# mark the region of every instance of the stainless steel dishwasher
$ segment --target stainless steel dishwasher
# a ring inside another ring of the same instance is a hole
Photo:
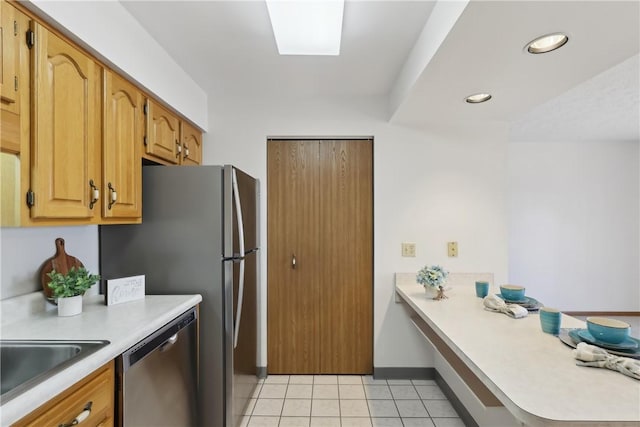
[[[198,371],[197,360],[197,313],[194,307],[173,320],[123,353],[117,360],[118,411],[119,425],[124,427],[197,426],[197,377]]]

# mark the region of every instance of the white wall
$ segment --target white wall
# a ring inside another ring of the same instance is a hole
[[[592,142],[512,143],[509,149],[509,281],[527,286],[528,292],[546,304],[568,311],[640,311],[640,154],[638,141],[628,142]]]
[[[23,4],[38,14],[48,16],[47,22],[56,21],[58,29],[65,30],[67,34],[94,52],[105,62],[114,66],[171,106],[204,130],[208,129],[207,114],[207,97],[205,93],[144,29],[118,1],[65,1],[31,0]]]
[[[262,340],[266,334],[266,137],[271,136],[374,136],[374,367],[410,367],[433,366],[433,356],[408,320],[402,308],[394,303],[394,272],[414,272],[425,264],[439,263],[454,272],[489,271],[501,282],[507,278],[506,178],[507,135],[505,126],[461,127],[427,133],[391,125],[385,121],[386,100],[381,98],[355,99],[217,99],[211,107],[211,129],[204,139],[204,164],[232,163],[261,180],[262,240],[261,264]],[[402,241],[417,242],[417,258],[400,258],[400,250]],[[446,257],[446,241],[458,240],[460,256],[455,259]],[[266,348],[263,344],[260,365],[266,366]]]

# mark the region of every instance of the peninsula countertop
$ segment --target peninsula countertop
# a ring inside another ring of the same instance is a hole
[[[0,425],[7,426],[23,417],[101,366],[115,358],[130,347],[201,301],[201,295],[147,295],[143,299],[106,307],[103,295],[85,296],[83,302],[83,311],[80,315],[69,317],[58,317],[56,307],[46,303],[41,292],[1,301],[0,306],[2,308],[0,336],[4,339],[90,340],[108,340],[109,344],[68,367],[52,377],[0,406]]]
[[[640,426],[640,381],[608,369],[577,366],[570,349],[555,336],[542,333],[538,313],[531,313],[526,318],[514,319],[502,314],[485,310],[482,299],[475,296],[475,288],[471,286],[455,287],[447,292],[448,300],[435,301],[427,297],[422,287],[415,282],[415,274],[396,273],[396,292],[438,335],[517,419],[526,425],[539,426]],[[561,328],[585,328],[585,322],[563,314]]]

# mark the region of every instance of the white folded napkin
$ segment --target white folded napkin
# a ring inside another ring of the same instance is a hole
[[[502,299],[497,296],[492,294],[487,296],[483,299],[483,303],[486,309],[490,311],[499,312],[503,313],[511,317],[516,318],[522,318],[528,316],[528,310],[520,305],[514,304],[508,304]]]
[[[633,378],[640,380],[640,361],[631,358],[621,357],[609,354],[606,350],[596,346],[590,345],[584,342],[579,342],[575,350],[572,351],[574,357],[579,361],[575,363],[579,366],[607,368],[618,371]]]

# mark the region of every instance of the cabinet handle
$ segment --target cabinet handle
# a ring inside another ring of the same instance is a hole
[[[59,426],[57,427],[70,427],[75,426],[83,422],[84,421],[89,417],[91,413],[92,401],[89,401],[85,406],[82,412],[75,417],[70,423],[66,424],[59,424]]]
[[[189,155],[189,149],[187,145],[185,143],[184,146],[184,158],[187,158]]]
[[[182,152],[182,147],[180,143],[177,140],[175,141],[176,145],[176,157],[179,157]]]
[[[110,197],[108,205],[108,209],[110,210],[114,203],[115,204],[117,200],[117,194],[116,190],[109,181],[108,186],[108,188],[110,192]]]
[[[292,257],[291,263],[292,269],[296,269],[297,262],[295,254],[293,254]]]
[[[16,102],[15,100],[4,96],[0,96],[0,101],[3,103],[8,104],[12,104]]]
[[[89,206],[92,210],[94,205],[99,199],[100,194],[99,190],[94,183],[95,182],[91,179],[89,182],[89,184],[91,188],[91,193],[92,201],[91,199]]]

